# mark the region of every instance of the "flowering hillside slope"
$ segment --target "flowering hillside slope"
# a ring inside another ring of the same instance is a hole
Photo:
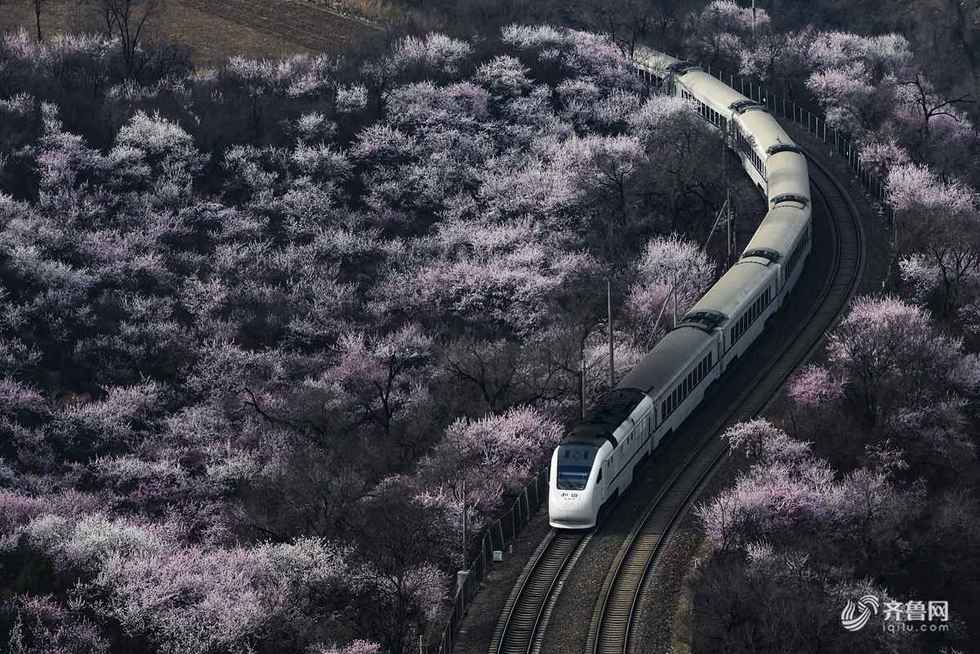
[[[579,412],[579,368],[584,357],[589,397],[607,384],[604,337],[606,279],[613,280],[619,374],[659,337],[649,317],[676,280],[681,312],[713,279],[716,263],[699,248],[722,197],[718,136],[682,101],[649,96],[615,46],[595,34],[515,25],[479,45],[435,34],[403,38],[372,59],[348,61],[321,56],[275,61],[232,60],[216,70],[189,71],[159,52],[133,77],[124,73],[116,43],[71,36],[40,45],[16,33],[0,41],[0,627],[14,652],[402,652],[437,618],[462,554],[459,535],[463,506],[474,531],[529,477],[562,434],[561,421]]]

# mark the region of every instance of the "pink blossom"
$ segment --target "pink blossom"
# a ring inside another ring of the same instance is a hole
[[[447,74],[456,74],[462,62],[470,55],[472,48],[470,44],[436,32],[431,32],[420,38],[412,36],[406,37],[396,44],[392,54],[392,59],[395,65],[402,68],[417,66]]]
[[[817,365],[808,365],[795,374],[789,383],[788,396],[798,405],[807,409],[834,403],[843,397],[843,390],[839,381],[835,380],[829,370]]]
[[[686,241],[675,233],[665,237],[656,237],[648,242],[643,255],[637,264],[636,279],[630,289],[627,306],[636,321],[643,326],[645,338],[650,339],[657,338],[656,334],[650,333],[666,302],[670,302],[661,319],[658,331],[670,329],[674,298],[670,295],[672,288],[676,295],[676,303],[678,320],[697,301],[714,279],[715,265],[701,248],[692,242]]]
[[[975,192],[959,180],[942,181],[928,167],[918,164],[911,163],[897,166],[888,171],[888,195],[890,203],[896,211],[930,210],[951,213],[962,213],[972,211],[978,202]]]
[[[495,57],[478,68],[475,77],[478,82],[488,87],[494,95],[512,97],[521,95],[531,87],[531,82],[527,76],[530,71],[515,57],[504,55]]]

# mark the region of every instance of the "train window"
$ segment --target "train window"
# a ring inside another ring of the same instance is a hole
[[[558,449],[557,488],[561,490],[584,490],[586,485],[598,448],[592,444],[574,442],[560,445]]]

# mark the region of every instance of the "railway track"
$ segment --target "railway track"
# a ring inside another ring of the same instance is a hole
[[[559,532],[552,530],[538,548],[529,567],[518,581],[502,613],[502,618],[490,646],[490,654],[531,654],[540,651],[550,612],[564,579],[570,571],[577,557],[591,538],[591,534],[579,532]]]
[[[707,435],[675,469],[633,525],[602,584],[592,617],[584,650],[588,654],[627,654],[641,649],[631,646],[631,637],[644,586],[673,529],[727,453],[727,448],[718,436],[723,427],[734,418],[756,415],[766,407],[795,368],[819,346],[825,334],[840,318],[857,287],[864,267],[864,237],[858,210],[842,187],[813,156],[809,157],[812,185],[827,217],[833,251],[832,260],[818,294],[801,299],[811,304],[802,317],[794,318],[804,325],[795,338],[789,339],[778,350],[772,366],[766,367],[730,402],[719,411],[719,416],[703,433]],[[506,603],[489,649],[490,654],[519,653],[536,654],[542,650],[550,616],[560,590],[593,534],[551,531],[535,553]]]
[[[603,583],[593,616],[585,649],[588,654],[627,654],[641,650],[631,641],[632,629],[645,583],[673,529],[727,453],[727,447],[716,434],[738,414],[756,415],[765,408],[788,377],[819,345],[825,332],[841,317],[857,287],[863,268],[864,237],[858,212],[842,187],[822,166],[810,156],[812,186],[827,212],[835,246],[828,277],[808,316],[799,336],[784,347],[775,365],[760,376],[759,382],[743,392],[711,431],[712,436],[704,440],[667,482],[656,498],[642,514],[627,537]],[[765,382],[765,390],[753,397],[752,389],[760,387]]]

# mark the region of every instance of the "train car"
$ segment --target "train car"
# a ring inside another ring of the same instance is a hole
[[[775,299],[779,269],[778,265],[763,257],[751,256],[742,258],[723,275],[693,307],[684,318],[684,323],[694,316],[707,314],[719,316],[716,328],[721,332],[719,358],[723,371],[742,355],[763,330],[765,322],[774,310],[773,303]]]
[[[750,100],[696,66],[661,53],[641,49],[642,68],[662,77],[662,87],[690,101],[701,116],[721,130],[739,157],[746,172],[767,199],[769,210],[737,263],[725,273],[631,372],[590,411],[587,418],[570,430],[553,453],[550,475],[549,522],[556,529],[581,529],[594,527],[602,510],[629,488],[637,465],[694,412],[713,383],[717,381],[766,329],[768,319],[780,308],[799,277],[812,245],[811,196],[806,157],[764,106]]]
[[[804,262],[809,253],[812,241],[812,228],[809,211],[784,203],[769,211],[743,252],[742,258],[764,258],[779,266],[774,311],[779,309],[801,274]]]

